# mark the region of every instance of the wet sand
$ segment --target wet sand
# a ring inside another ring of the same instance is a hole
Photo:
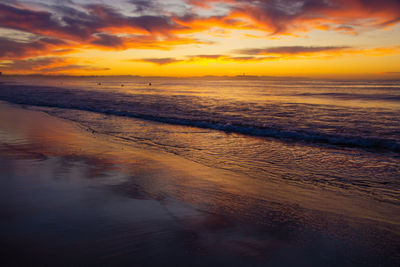
[[[242,174],[204,166],[173,154],[133,147],[98,134],[72,122],[53,117],[41,112],[25,109],[0,102],[0,217],[0,258],[3,266],[30,265],[70,265],[207,266],[366,266],[397,266],[400,258],[399,206],[330,192],[320,188],[301,188],[285,183],[252,180]]]

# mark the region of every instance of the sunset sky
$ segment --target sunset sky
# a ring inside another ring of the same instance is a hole
[[[176,76],[231,75],[302,76],[359,78],[363,77],[394,78],[400,77],[400,0],[201,0],[120,0],[106,1],[84,0],[54,0],[10,1],[0,0],[0,70],[5,74],[26,74],[113,75]]]

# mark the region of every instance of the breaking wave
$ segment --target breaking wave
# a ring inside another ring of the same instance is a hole
[[[208,105],[196,98],[183,95],[173,95],[165,96],[145,94],[131,95],[121,93],[47,87],[12,85],[0,85],[0,100],[18,104],[79,110],[119,116],[124,116],[159,122],[186,126],[197,127],[260,137],[268,137],[291,141],[360,148],[396,152],[400,152],[400,142],[395,139],[377,136],[356,135],[352,132],[343,131],[341,126],[337,126],[337,131],[324,132],[320,125],[305,125],[287,122],[287,114],[282,114],[284,109],[276,107],[263,110],[264,114],[269,111],[281,114],[281,116],[271,116],[271,121],[265,121],[265,116],[253,117],[247,115],[260,113],[260,109],[256,107],[232,107],[233,104],[220,103]],[[238,112],[232,115],[230,111],[234,110]],[[239,111],[245,114],[239,115]]]

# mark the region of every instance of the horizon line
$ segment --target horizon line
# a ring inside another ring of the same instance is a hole
[[[349,76],[343,76],[333,77],[329,75],[327,76],[290,76],[285,76],[253,75],[210,75],[188,76],[158,76],[126,75],[86,75],[64,74],[5,74],[0,72],[0,80],[2,76],[3,77],[60,77],[79,78],[112,77],[119,77],[142,78],[173,78],[177,79],[194,78],[230,78],[263,79],[289,79],[312,80],[400,80],[400,76],[396,77],[377,77],[375,78],[371,77],[371,74],[364,74]],[[363,77],[364,76],[369,76],[369,78]],[[375,74],[378,75],[383,75],[381,74]]]

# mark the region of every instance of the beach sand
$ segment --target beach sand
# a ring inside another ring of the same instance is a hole
[[[285,183],[252,180],[242,174],[205,166],[170,153],[137,148],[111,139],[72,122],[51,116],[43,112],[24,109],[19,106],[0,103],[0,217],[1,266],[65,265],[196,266],[250,266],[350,266],[354,265],[373,266],[381,265],[394,266],[399,262],[400,238],[398,206],[387,203],[380,203],[351,196],[340,195],[319,189],[301,188]]]

